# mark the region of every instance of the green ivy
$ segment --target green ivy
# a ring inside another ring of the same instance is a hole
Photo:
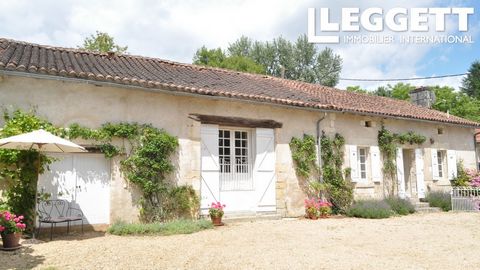
[[[314,137],[310,135],[304,134],[302,139],[297,138],[293,137],[289,145],[292,152],[292,158],[295,164],[295,168],[298,175],[305,178],[309,178],[313,174],[318,172],[318,166],[316,163],[316,145]]]
[[[345,180],[342,168],[343,164],[343,157],[344,155],[343,150],[345,143],[345,139],[338,133],[331,139],[322,132],[321,141],[322,175],[326,188],[327,194],[333,206],[334,213],[345,213],[346,209],[349,207],[353,200],[353,187],[351,183]]]
[[[383,124],[378,133],[378,143],[380,150],[382,154],[383,162],[383,170],[384,178],[386,185],[386,190],[390,196],[397,194],[398,185],[397,181],[396,172],[396,152],[398,145],[404,144],[408,143],[412,145],[415,144],[422,144],[426,141],[426,137],[420,134],[418,134],[412,131],[405,133],[396,134],[386,129]]]

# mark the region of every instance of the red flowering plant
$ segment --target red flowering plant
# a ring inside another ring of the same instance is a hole
[[[9,234],[18,232],[22,232],[26,227],[26,226],[23,222],[24,216],[20,215],[21,216],[16,216],[15,214],[8,212],[10,211],[5,211],[1,213],[0,214],[0,233],[3,234]]]
[[[226,206],[225,204],[221,204],[220,202],[212,202],[212,203],[209,209],[209,213],[210,217],[218,218],[219,217],[223,217],[224,213],[223,208],[227,207]]]
[[[308,217],[313,218],[311,217],[328,216],[331,212],[331,208],[332,204],[329,202],[325,200],[314,198],[308,198],[304,200],[305,210]]]
[[[319,200],[318,205],[319,203],[319,208],[320,216],[327,216],[331,214],[332,210],[331,211],[332,204],[329,202],[325,200]]]

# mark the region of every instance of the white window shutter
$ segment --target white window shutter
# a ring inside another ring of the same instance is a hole
[[[351,178],[352,182],[357,182],[359,181],[359,177],[358,158],[358,147],[355,145],[347,145],[348,150],[349,152],[349,156],[351,172]]]
[[[403,152],[401,148],[397,148],[396,157],[397,177],[398,183],[398,187],[399,197],[401,198],[405,198],[405,184],[404,171],[403,156]]]
[[[219,135],[219,130],[218,125],[210,125],[202,124],[200,132],[201,136],[201,210],[202,214],[208,214],[208,209],[210,204],[219,200],[219,172],[220,172],[218,147]]]
[[[255,190],[257,199],[257,211],[268,211],[266,212],[276,211],[276,185],[275,162],[275,150],[274,129],[260,128],[256,128],[255,132],[256,152],[254,171]]]
[[[417,188],[417,192],[418,198],[425,198],[425,192],[424,171],[424,160],[423,149],[415,149],[415,158],[416,172]]]
[[[448,175],[448,179],[451,180],[456,177],[457,177],[457,168],[456,151],[454,150],[447,150],[447,165]]]
[[[440,180],[439,174],[438,159],[438,154],[437,149],[432,148],[431,150],[430,148],[431,154],[431,160],[432,172],[432,176],[433,180]]]
[[[381,176],[381,171],[380,151],[378,146],[371,146],[370,149],[371,162],[372,176],[372,180],[375,182],[380,182],[381,180],[382,174]]]

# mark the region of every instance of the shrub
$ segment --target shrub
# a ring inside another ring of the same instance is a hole
[[[175,187],[169,191],[168,196],[168,203],[166,209],[174,218],[188,218],[193,219],[197,218],[199,210],[200,204],[200,200],[192,186],[188,185],[181,186]]]
[[[401,215],[406,215],[411,214],[415,212],[415,208],[411,202],[409,200],[403,199],[396,197],[391,197],[386,199],[385,200],[385,201],[396,214]]]
[[[214,228],[211,222],[207,220],[199,220],[195,221],[189,220],[177,220],[172,222],[162,223],[126,223],[121,221],[117,221],[107,229],[107,232],[114,235],[134,235],[151,234],[164,235],[185,234],[189,234],[203,230]]]
[[[426,199],[431,207],[438,207],[442,209],[444,211],[450,211],[452,208],[451,201],[451,197],[450,193],[446,192],[438,191],[432,191],[427,194]]]
[[[357,201],[348,208],[346,212],[347,216],[352,217],[375,219],[387,218],[394,214],[390,206],[386,201],[382,200],[383,201],[377,200],[360,200],[362,201]]]

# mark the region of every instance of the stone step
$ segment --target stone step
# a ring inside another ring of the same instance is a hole
[[[440,208],[436,207],[426,207],[424,208],[420,208],[416,209],[415,208],[416,212],[421,213],[433,213],[442,212],[442,210]]]
[[[281,215],[276,213],[277,212],[259,213],[248,212],[246,213],[225,213],[222,220],[223,220],[227,222],[247,222],[265,220],[278,220],[282,218],[282,216]]]

